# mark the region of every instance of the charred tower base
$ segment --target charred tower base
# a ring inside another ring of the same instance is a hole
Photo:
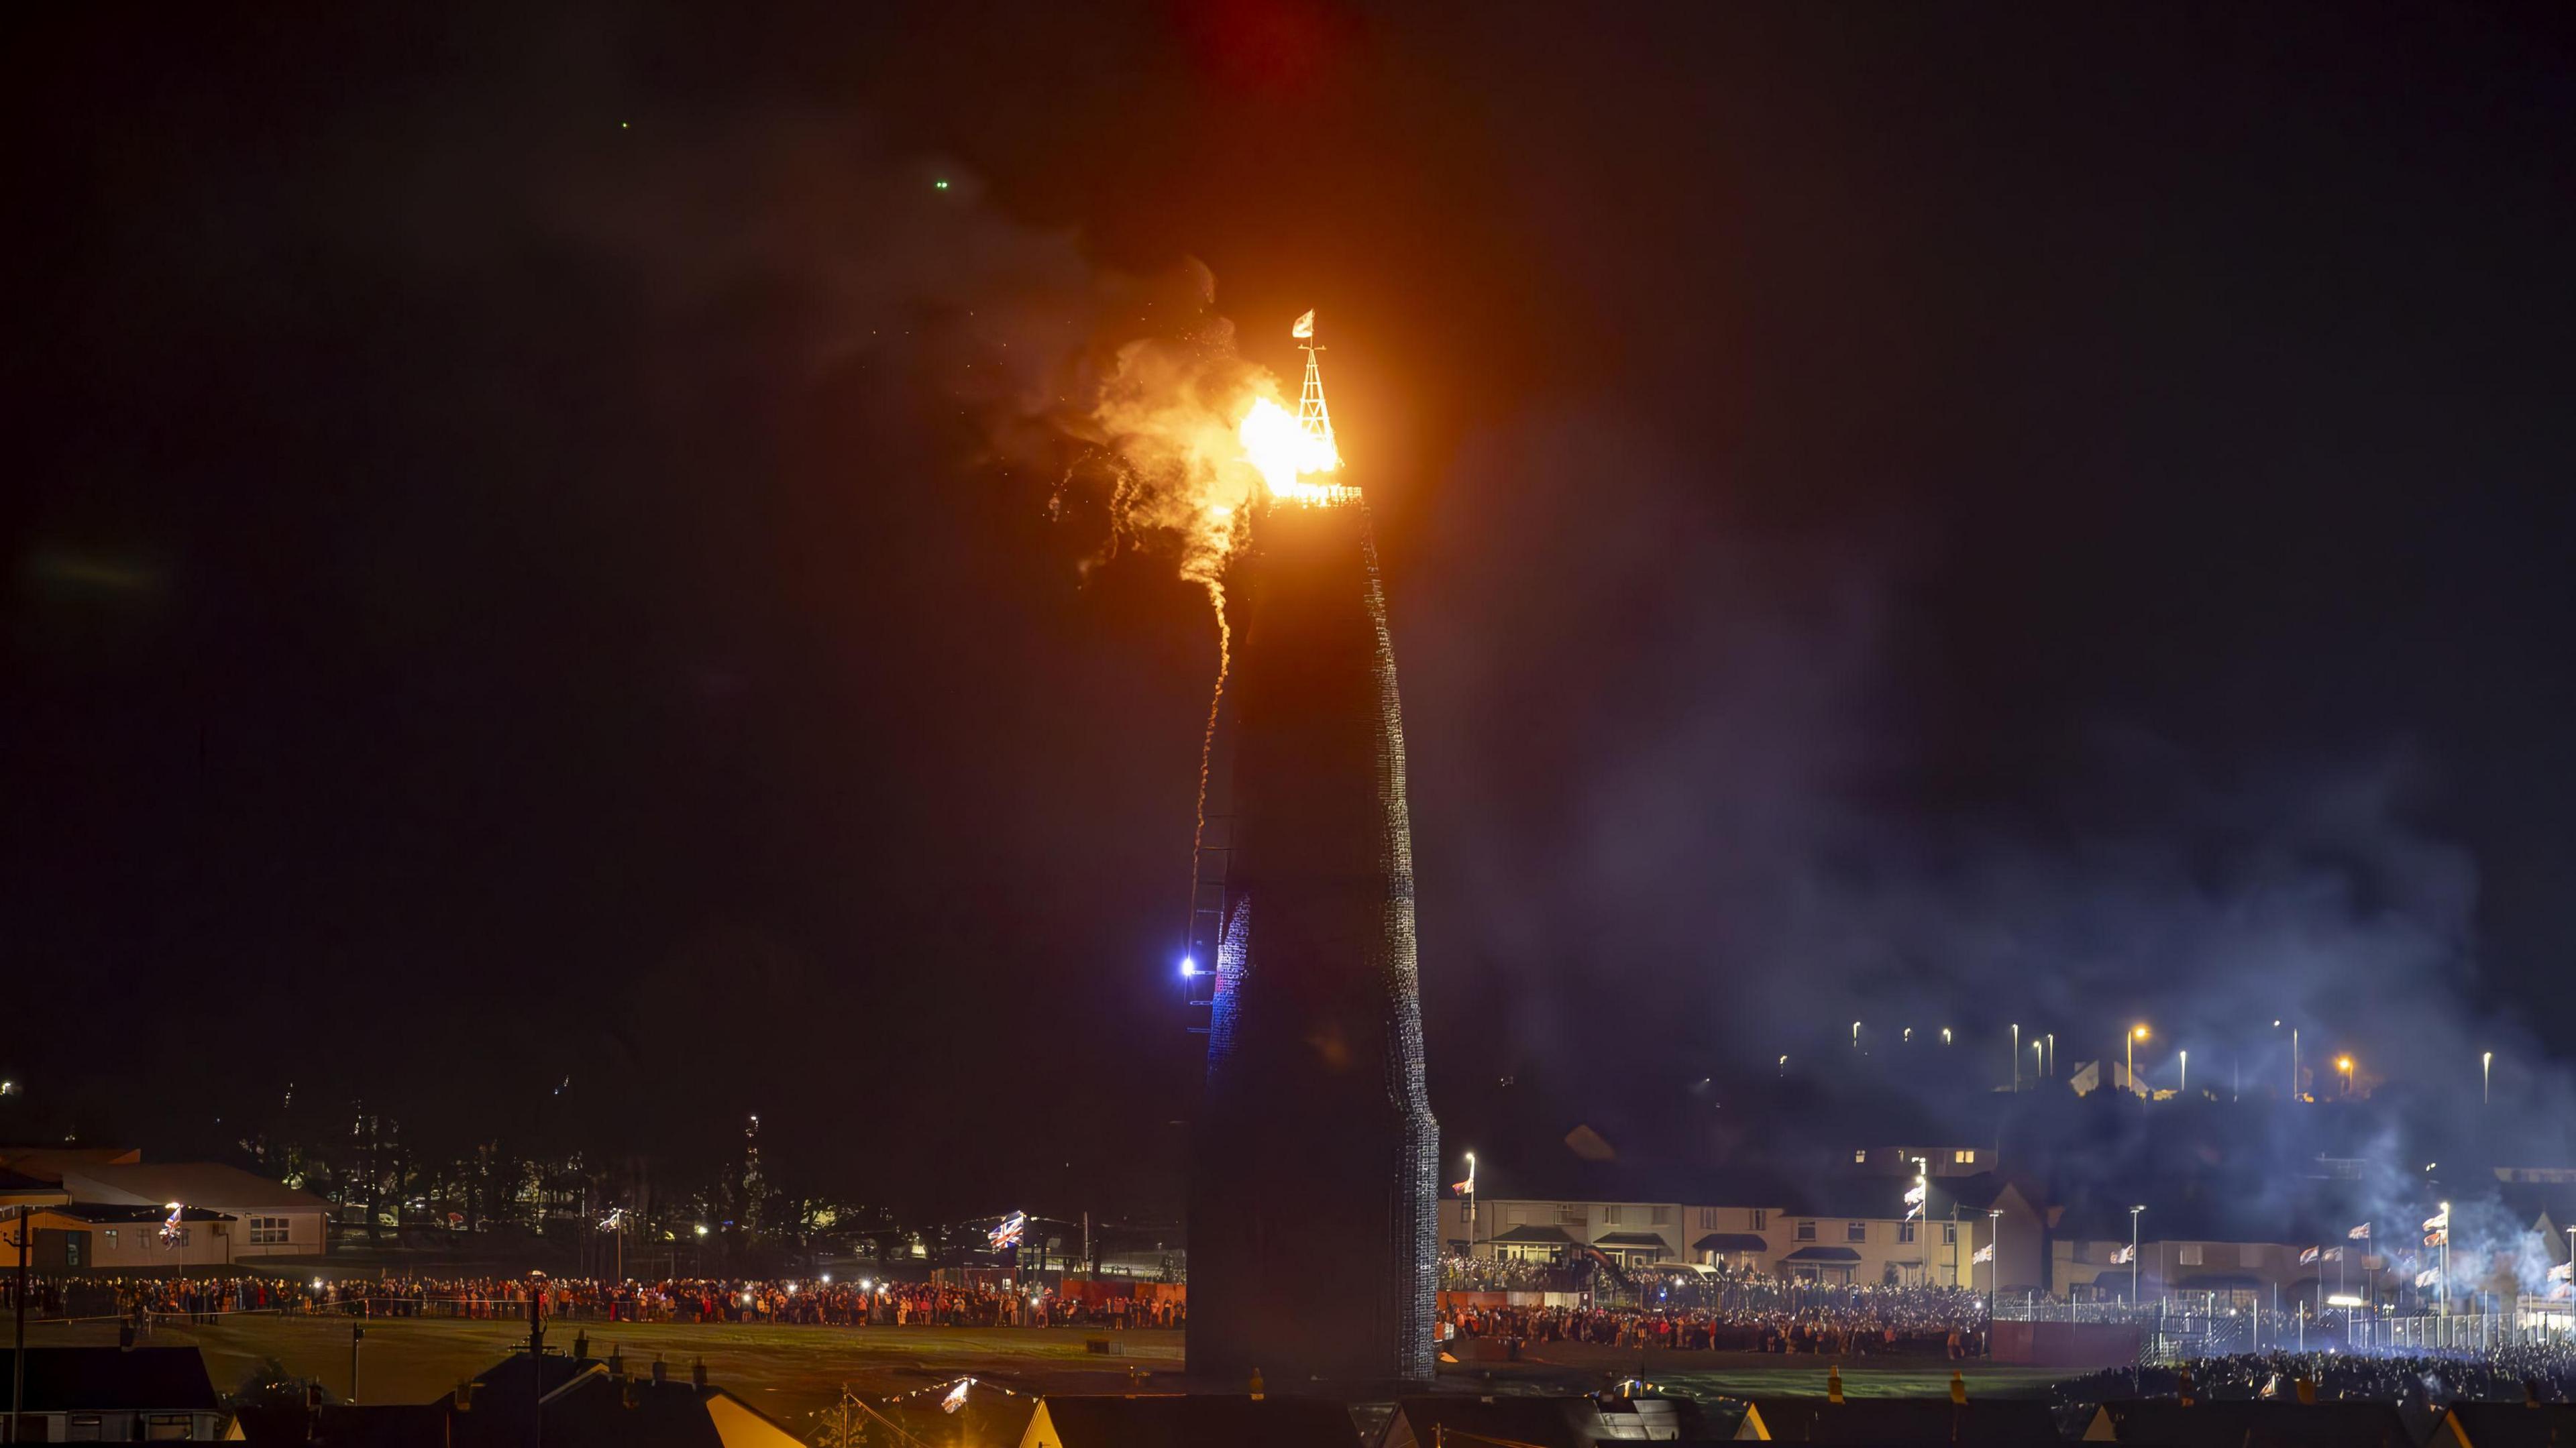
[[[1262,514],[1228,584],[1234,607],[1232,829],[1202,1103],[1191,1148],[1189,1370],[1200,1377],[1242,1378],[1258,1368],[1273,1382],[1427,1380],[1433,1375],[1437,1135],[1425,1093],[1404,746],[1393,657],[1367,511],[1354,492],[1332,503],[1277,502]]]

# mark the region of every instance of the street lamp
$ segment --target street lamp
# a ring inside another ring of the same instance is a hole
[[[2010,1028],[2012,1034],[2013,1088],[2017,1093],[2019,1087],[2018,1053],[2020,1042],[2019,1027],[2018,1023],[2013,1023]]]
[[[1952,1028],[1945,1027],[1941,1029],[1942,1044],[1946,1046],[1952,1044]]]
[[[2147,1025],[2142,1023],[2133,1027],[2126,1038],[2124,1044],[2127,1054],[2127,1086],[2130,1091],[2137,1091],[2138,1086],[2134,1070],[2134,1046],[2136,1041],[2147,1039],[2150,1033]]]
[[[1787,1060],[1789,1059],[1787,1055],[1783,1054],[1778,1058],[1779,1074],[1784,1078]]]
[[[2043,1057],[2044,1065],[2043,1075],[2054,1080],[2054,1032],[2044,1034],[2045,1051]]]
[[[1856,1051],[1859,1047],[1862,1022],[1857,1020],[1852,1023],[1851,1030],[1851,1044]]]
[[[2482,1107],[2491,1101],[2491,1068],[2494,1053],[2490,1050],[2482,1053]]]
[[[2180,1071],[2177,1096],[2187,1098],[2188,1090],[2188,1050],[2183,1050],[2178,1053],[2180,1065]]]
[[[2132,1206],[2132,1244],[2130,1256],[2132,1268],[2132,1287],[2131,1306],[2134,1311],[2139,1305],[2139,1217],[2146,1208],[2142,1205]]]
[[[2348,1054],[2337,1058],[2336,1067],[2342,1079],[2342,1094],[2349,1097],[2352,1091],[2354,1062]]]

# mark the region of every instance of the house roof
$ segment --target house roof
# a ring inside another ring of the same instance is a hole
[[[1233,1448],[1342,1448],[1357,1441],[1349,1412],[1336,1402],[1317,1398],[1206,1394],[1122,1395],[1051,1395],[1044,1396],[1021,1441],[1025,1448],[1040,1443],[1058,1443],[1064,1448],[1192,1448],[1221,1443]]]
[[[1692,1244],[1691,1250],[1701,1252],[1738,1253],[1764,1253],[1770,1249],[1767,1240],[1758,1233],[1709,1233]]]
[[[1523,1224],[1488,1239],[1493,1242],[1530,1244],[1573,1245],[1573,1239],[1560,1227],[1549,1225]]]
[[[2248,1443],[2326,1448],[2413,1448],[2414,1439],[2393,1402],[2341,1400],[2304,1404],[2293,1401],[2246,1399],[2200,1401],[2187,1409],[2174,1399],[2108,1401],[2100,1406],[2119,1442],[2154,1445],[2158,1448],[2236,1448]]]
[[[225,1211],[328,1211],[321,1198],[267,1178],[220,1163],[120,1164],[64,1164],[61,1183],[78,1203],[157,1205],[173,1201]]]
[[[1832,1262],[1855,1263],[1861,1260],[1860,1254],[1851,1248],[1844,1246],[1809,1245],[1788,1255],[1784,1260],[1790,1262]]]
[[[1453,1438],[1529,1444],[1536,1448],[1589,1448],[1594,1443],[1645,1438],[1640,1424],[1651,1419],[1666,1420],[1682,1441],[1718,1438],[1699,1403],[1686,1398],[1624,1398],[1613,1395],[1589,1396],[1470,1395],[1459,1393],[1402,1397],[1376,1448],[1428,1448],[1445,1433]]]
[[[2576,1441],[2576,1405],[2564,1403],[2535,1404],[2488,1401],[2464,1401],[2452,1405],[2443,1425],[2451,1431],[2436,1434],[2434,1441],[2479,1448],[2553,1448]]]
[[[40,1206],[58,1204],[68,1201],[68,1194],[52,1179],[25,1175],[11,1170],[0,1169],[0,1206]]]
[[[1614,1232],[1596,1239],[1594,1245],[1601,1246],[1665,1248],[1666,1243],[1659,1234],[1648,1232]]]
[[[368,1405],[326,1405],[315,1415],[300,1404],[251,1406],[239,1410],[235,1421],[241,1440],[252,1444],[290,1445],[327,1444],[335,1448],[449,1448],[452,1443],[473,1443],[476,1439],[451,1432],[452,1399],[441,1398],[425,1404]]]
[[[86,1346],[32,1348],[26,1353],[25,1404],[31,1412],[86,1411],[219,1411],[218,1401],[199,1349],[192,1347],[147,1347]],[[14,1353],[0,1348],[0,1382],[7,1382],[14,1371]]]
[[[1972,1444],[2019,1448],[2053,1448],[2061,1441],[2047,1402],[1980,1397],[1960,1405],[1946,1398],[1854,1398],[1838,1404],[1824,1397],[1758,1397],[1751,1402],[1738,1439],[1859,1445]]]
[[[73,1203],[51,1208],[48,1214],[69,1219],[96,1224],[121,1223],[159,1223],[167,1219],[166,1206],[133,1206],[92,1203]],[[238,1219],[229,1214],[196,1207],[183,1207],[180,1218],[184,1222],[232,1221]]]

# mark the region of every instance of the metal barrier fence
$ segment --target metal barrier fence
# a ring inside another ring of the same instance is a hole
[[[2526,1299],[2512,1310],[2396,1315],[2329,1306],[2320,1313],[2302,1306],[2290,1311],[2218,1305],[2214,1297],[2196,1304],[2184,1299],[2134,1305],[2121,1302],[2064,1302],[2034,1297],[1996,1302],[1994,1316],[1999,1321],[2139,1324],[2144,1330],[2141,1356],[2157,1362],[2265,1351],[2424,1352],[2486,1352],[2508,1347],[2576,1342],[2576,1315],[2567,1302]]]

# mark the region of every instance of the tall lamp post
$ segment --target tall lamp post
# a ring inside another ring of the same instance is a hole
[[[2336,1065],[2341,1081],[2341,1094],[2347,1098],[2352,1094],[2354,1065],[2353,1060],[2348,1054],[2337,1058]]]
[[[2489,1104],[2491,1100],[2491,1068],[2494,1053],[2490,1050],[2482,1053],[2482,1106]]]
[[[2145,1209],[2142,1204],[2131,1208],[2132,1224],[2132,1244],[2130,1258],[2132,1269],[2132,1291],[2131,1304],[2134,1311],[2139,1305],[2139,1217]]]
[[[2178,1087],[2178,1096],[2188,1097],[2188,1050],[2183,1050],[2178,1053],[2180,1064],[2180,1075]]]
[[[2147,1039],[2149,1035],[2149,1028],[2143,1022],[2132,1028],[2125,1040],[2127,1071],[2127,1089],[2137,1093],[2138,1087],[2134,1070],[2134,1046],[2137,1041]]]
[[[2012,1036],[2012,1056],[2013,1068],[2012,1087],[2017,1093],[2020,1083],[2018,1056],[2020,1041],[2020,1028],[2018,1023],[2013,1023],[2010,1028]]]

